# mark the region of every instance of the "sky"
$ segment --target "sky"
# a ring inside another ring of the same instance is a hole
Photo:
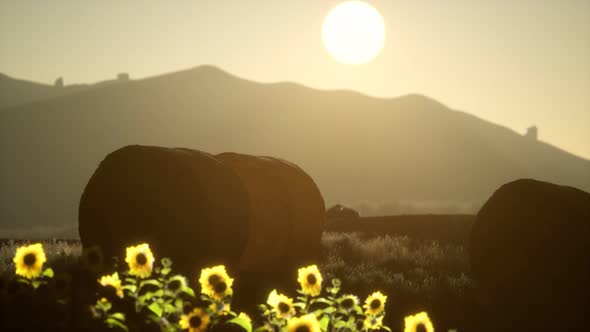
[[[455,109],[464,111],[523,133],[531,125],[539,126],[539,139],[590,160],[590,0],[410,0],[366,1],[380,11],[385,23],[385,47],[372,62],[362,65],[345,65],[334,60],[324,48],[321,36],[322,23],[329,10],[342,1],[305,0],[289,1],[270,0],[162,1],[147,0],[103,1],[56,0],[48,1],[18,0],[0,0],[0,71],[13,77],[50,84],[61,75],[66,84],[89,83],[112,78],[119,72],[127,72],[134,78],[142,78],[190,68],[205,64],[212,64],[238,76],[261,82],[290,81],[321,89],[348,89],[379,97],[394,97],[411,93],[427,95]]]

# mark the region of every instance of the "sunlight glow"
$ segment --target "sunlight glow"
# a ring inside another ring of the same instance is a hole
[[[360,1],[348,1],[340,4],[333,8],[326,17],[323,23],[322,32],[323,43],[330,54],[338,61],[345,64],[362,64],[370,61],[377,56],[384,46],[385,36],[384,22],[382,17],[376,9],[367,3]]]

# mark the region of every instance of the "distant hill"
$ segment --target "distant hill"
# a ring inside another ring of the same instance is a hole
[[[81,84],[58,86],[39,83],[16,79],[4,74],[0,73],[0,109],[28,103],[35,102],[66,95],[88,89],[93,85]],[[102,86],[111,84],[117,82],[125,81],[124,76],[118,79],[105,81],[96,84],[93,86]]]
[[[388,99],[374,98],[350,91],[321,91],[290,83],[262,84],[238,78],[211,66],[202,66],[194,69],[118,84],[95,85],[74,93],[0,110],[0,225],[57,225],[76,221],[79,197],[87,181],[106,154],[125,145],[137,144],[195,148],[214,153],[229,151],[282,157],[298,164],[316,180],[329,205],[339,202],[353,207],[360,202],[435,201],[463,202],[484,201],[499,185],[518,178],[529,177],[590,190],[590,162],[545,143],[525,137],[507,128],[488,122],[466,113],[453,110],[434,100],[418,94]]]

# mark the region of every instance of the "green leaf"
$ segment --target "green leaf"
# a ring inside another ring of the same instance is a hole
[[[319,325],[322,331],[327,331],[328,325],[330,320],[329,316],[326,315],[322,317],[319,322]]]
[[[122,286],[123,291],[124,290],[127,290],[133,293],[136,292],[137,288],[137,286],[135,285],[124,285],[126,286]]]
[[[163,310],[162,306],[158,303],[157,302],[153,302],[148,306],[148,310],[149,309],[159,317],[161,317]]]
[[[340,290],[340,288],[338,287],[333,287],[329,289],[329,293],[334,294],[332,295],[336,295]]]
[[[146,285],[152,285],[157,287],[160,288],[162,287],[162,283],[154,279],[148,279],[140,282],[139,287],[140,288],[144,287]]]
[[[127,283],[132,284],[137,284],[137,280],[133,278],[125,278],[125,280],[123,280]]]
[[[319,298],[312,299],[310,302],[310,304],[317,303],[323,303],[328,305],[332,305],[333,303],[333,301],[328,300],[324,298],[319,297]]]
[[[386,331],[391,332],[391,329],[388,327],[384,325],[383,326],[382,324],[381,329],[386,330]],[[455,331],[456,332],[456,330],[449,330],[449,332]]]
[[[109,317],[116,319],[120,321],[125,321],[125,315],[122,313],[119,312],[111,314],[110,313]]]
[[[294,303],[293,306],[297,308],[303,309],[305,308],[305,304],[303,303]]]
[[[32,285],[36,290],[42,283],[42,281],[38,280],[34,280],[32,281]]]
[[[227,322],[232,323],[238,325],[243,328],[246,332],[252,332],[252,327],[251,323],[247,320],[243,318],[239,317],[235,317]]]
[[[177,311],[177,308],[173,305],[169,303],[165,303],[163,309],[164,312],[167,313],[173,313]]]
[[[189,287],[184,287],[181,291],[181,292],[186,294],[192,297],[195,297],[195,293],[193,289]]]
[[[116,319],[112,318],[107,318],[106,320],[105,318],[105,322],[110,328],[115,327],[117,327],[125,331],[128,331],[128,329],[126,325],[120,321]]]
[[[53,269],[52,269],[48,267],[44,270],[42,275],[45,277],[52,278],[54,277],[54,273]]]
[[[266,332],[268,331],[266,327],[263,325],[264,326],[260,326],[256,328],[255,328],[253,332]]]
[[[171,268],[167,267],[166,267],[162,269],[161,272],[162,275],[167,275],[171,272]]]

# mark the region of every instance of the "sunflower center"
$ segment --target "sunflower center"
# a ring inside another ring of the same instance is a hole
[[[214,285],[221,281],[222,280],[220,276],[215,274],[214,274],[210,276],[209,275],[208,281],[210,285]]]
[[[349,309],[353,307],[354,303],[354,301],[352,299],[348,298],[341,302],[341,306],[346,309]]]
[[[315,285],[317,283],[317,279],[315,275],[313,274],[309,274],[307,277],[307,281],[309,285]]]
[[[24,256],[24,260],[23,260],[25,265],[29,266],[33,266],[35,263],[37,259],[35,254],[31,253],[29,253]]]
[[[416,326],[416,332],[427,332],[426,326],[423,324],[421,323]]]
[[[377,299],[374,299],[370,304],[370,308],[374,310],[380,308],[381,304],[381,301]]]
[[[227,285],[226,283],[222,281],[223,282],[218,282],[214,284],[213,288],[216,294],[217,293],[222,293],[226,291],[227,289]]]
[[[295,332],[311,332],[311,328],[310,330],[309,326],[305,325],[302,325],[298,326],[295,330]]]
[[[175,291],[179,289],[181,285],[181,282],[178,280],[172,280],[168,285],[168,289],[172,291]]]
[[[189,323],[190,327],[195,328],[201,327],[200,326],[202,322],[201,317],[197,316],[194,316],[190,318]]]
[[[281,314],[282,313],[288,313],[290,310],[290,306],[287,304],[283,302],[281,302],[278,304],[278,308]]]
[[[136,255],[136,261],[138,265],[145,265],[147,262],[147,258],[144,253],[140,253]]]
[[[98,253],[94,251],[92,251],[88,253],[88,260],[89,264],[94,265],[98,265],[100,262],[100,257]]]

